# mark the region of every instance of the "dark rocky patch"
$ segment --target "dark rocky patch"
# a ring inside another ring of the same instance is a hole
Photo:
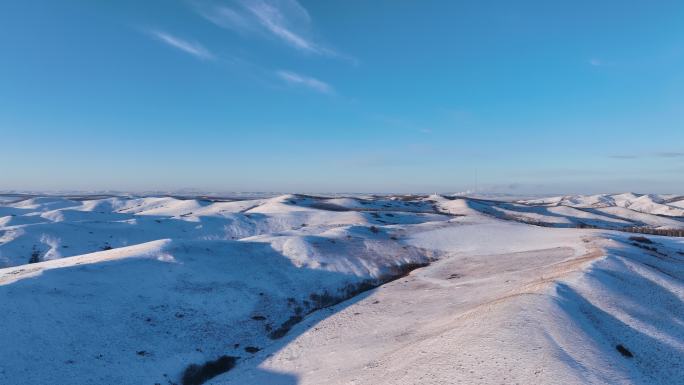
[[[632,358],[633,356],[633,355],[626,347],[621,344],[619,344],[615,346],[616,350],[623,356],[628,358]]]
[[[35,263],[40,262],[40,253],[39,251],[34,249],[31,254],[31,256],[28,263],[31,264]]]
[[[182,385],[200,385],[208,380],[228,371],[234,367],[238,357],[224,355],[213,361],[208,361],[200,365],[198,364],[192,364],[187,367],[183,373],[181,380]]]
[[[641,243],[648,244],[653,244],[653,241],[646,237],[642,236],[631,236],[630,235],[629,240]]]

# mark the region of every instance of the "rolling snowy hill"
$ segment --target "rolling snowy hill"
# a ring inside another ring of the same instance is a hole
[[[107,197],[9,196],[0,200],[0,303],[7,304],[0,313],[0,384],[198,384],[448,384],[457,383],[672,384],[684,377],[684,238],[627,233],[684,230],[684,197],[656,195],[615,194],[561,197],[508,202],[453,196],[322,197],[293,195],[240,200],[118,196]]]

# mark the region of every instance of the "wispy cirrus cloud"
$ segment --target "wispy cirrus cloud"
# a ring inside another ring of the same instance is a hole
[[[284,70],[276,71],[276,75],[282,80],[291,85],[305,87],[318,92],[325,94],[334,94],[334,89],[328,84],[322,81],[312,77],[306,76],[289,71]]]
[[[226,29],[230,29],[241,34],[252,33],[257,32],[257,27],[252,20],[249,19],[241,7],[231,7],[226,5],[203,2],[193,2],[195,12],[208,21],[219,27]]]
[[[592,58],[588,61],[591,66],[596,66],[594,67],[603,66],[605,63],[600,59],[596,58]]]
[[[635,159],[639,158],[639,155],[631,154],[613,154],[615,155],[610,155],[607,157],[614,159]]]
[[[684,152],[660,152],[655,154],[657,157],[664,158],[684,158]]]
[[[632,154],[620,154],[610,155],[609,158],[616,159],[632,159],[655,158],[663,158],[667,159],[680,158],[684,159],[684,152],[674,151],[663,151],[661,152],[646,153]]]
[[[235,0],[229,5],[212,2],[200,1],[194,3],[195,11],[205,19],[220,27],[233,30],[241,34],[259,34],[275,38],[287,45],[302,52],[334,57],[350,59],[346,56],[341,54],[317,41],[312,35],[312,21],[308,12],[295,0]]]
[[[595,67],[612,67],[616,65],[616,62],[606,60],[603,58],[593,57],[586,61],[590,66]]]
[[[327,50],[315,43],[311,39],[306,37],[301,33],[296,32],[297,26],[304,27],[308,27],[311,20],[307,11],[296,1],[292,0],[288,1],[268,2],[259,0],[246,2],[246,7],[264,28],[278,38],[287,44],[299,50],[320,54],[326,54]]]
[[[166,32],[157,30],[152,30],[148,33],[155,39],[179,50],[204,60],[211,60],[215,58],[214,54],[198,42],[186,40],[170,34]]]

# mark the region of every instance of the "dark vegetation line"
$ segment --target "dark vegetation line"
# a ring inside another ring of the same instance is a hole
[[[420,268],[428,266],[430,263],[410,263],[395,267],[392,273],[385,277],[377,279],[370,279],[357,283],[350,284],[340,289],[341,294],[337,295],[330,294],[326,291],[320,294],[316,293],[311,294],[309,298],[312,305],[305,314],[295,314],[268,335],[270,339],[278,339],[284,337],[290,329],[303,320],[305,316],[319,310],[328,308],[350,299],[358,295],[400,278],[404,277],[414,270]]]
[[[684,237],[684,230],[682,229],[676,230],[678,229],[656,229],[641,227],[630,227],[626,228],[620,229],[620,231],[643,234],[656,235],[674,237]]]

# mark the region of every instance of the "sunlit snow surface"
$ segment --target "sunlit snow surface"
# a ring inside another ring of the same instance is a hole
[[[639,228],[655,230],[684,229],[684,197],[655,195],[618,194],[587,196],[569,196],[508,202],[452,196],[323,197],[290,195],[252,199],[204,199],[169,197],[3,196],[0,200],[0,331],[0,384],[179,384],[185,367],[227,356],[237,357],[237,367],[208,381],[215,384],[460,384],[540,383],[673,384],[684,378],[684,238],[646,235],[646,240],[620,230]],[[431,264],[371,291],[362,291],[405,274],[410,268]]]

